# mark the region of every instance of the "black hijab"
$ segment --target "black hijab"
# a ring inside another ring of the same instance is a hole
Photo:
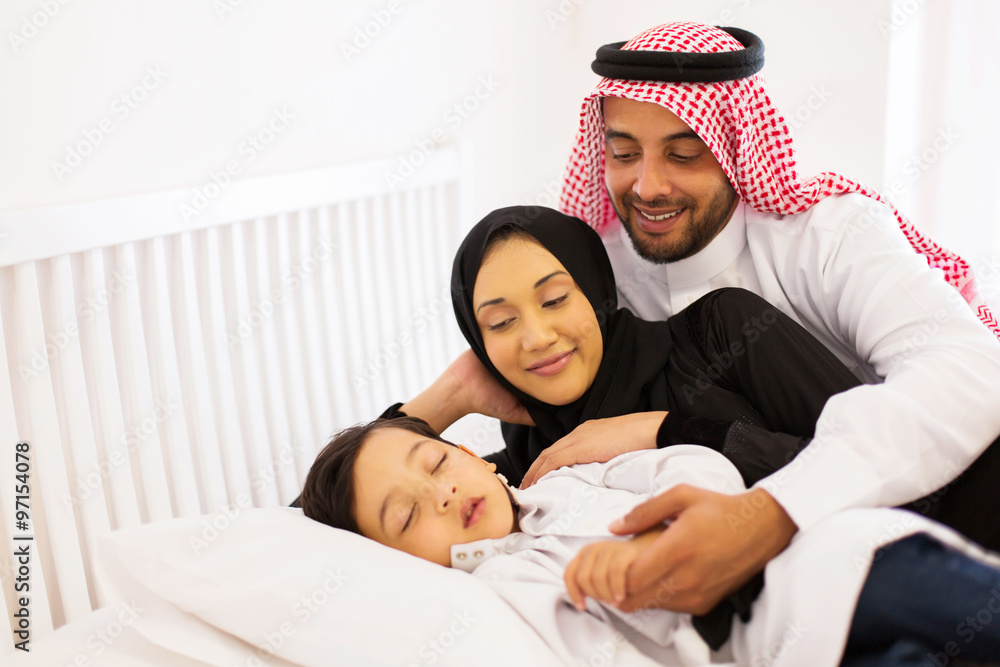
[[[645,411],[670,409],[672,405],[663,371],[672,348],[670,328],[666,322],[649,322],[636,318],[629,310],[619,309],[613,271],[599,234],[581,220],[544,207],[516,206],[497,210],[489,214],[470,231],[458,250],[454,263],[451,283],[454,309],[460,329],[477,357],[508,390],[522,401],[535,423],[537,428],[504,425],[512,465],[522,474],[541,451],[587,420]],[[487,248],[496,234],[507,236],[511,231],[526,233],[556,257],[572,277],[595,311],[603,342],[603,358],[591,387],[577,400],[567,405],[556,406],[539,401],[510,384],[489,360],[476,319],[472,298],[476,279]]]
[[[679,402],[670,387],[671,377],[684,377],[693,383],[696,369],[682,369],[683,359],[673,347],[676,336],[686,342],[685,329],[671,326],[679,320],[651,322],[636,318],[630,311],[617,308],[617,293],[612,267],[599,235],[583,221],[548,208],[519,206],[500,209],[489,214],[470,231],[457,252],[452,273],[453,304],[459,326],[478,358],[507,389],[522,401],[537,427],[503,424],[503,433],[507,449],[487,457],[516,484],[542,451],[586,420],[654,410],[674,410]],[[489,360],[475,316],[472,298],[477,275],[490,242],[495,235],[508,236],[511,229],[529,234],[561,262],[595,310],[603,341],[603,357],[592,386],[577,400],[561,407],[543,403],[512,386]],[[694,617],[695,628],[712,647],[718,649],[729,636],[732,616],[748,621],[752,602],[762,589],[764,576],[760,573],[705,615]],[[751,413],[742,396],[727,391],[709,401],[742,414]]]

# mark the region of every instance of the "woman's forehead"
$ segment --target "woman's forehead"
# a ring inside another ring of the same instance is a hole
[[[556,256],[535,239],[529,236],[517,236],[502,240],[492,246],[485,256],[480,266],[477,281],[488,273],[503,273],[516,270],[520,273],[529,268],[553,267],[566,272],[565,268]]]

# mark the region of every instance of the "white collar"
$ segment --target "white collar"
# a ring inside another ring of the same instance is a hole
[[[746,246],[746,231],[745,206],[741,199],[729,221],[718,234],[704,249],[692,256],[678,261],[666,264],[653,263],[641,257],[637,252],[624,226],[620,226],[619,233],[623,244],[636,264],[640,266],[653,278],[674,288],[685,287],[705,283],[723,271],[734,262]]]

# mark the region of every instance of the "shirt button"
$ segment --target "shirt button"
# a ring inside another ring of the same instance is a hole
[[[459,560],[463,560],[466,558],[467,554],[463,552],[460,552],[456,554],[456,558]]]
[[[474,558],[478,559],[483,557],[483,551],[481,550],[476,550],[473,554]]]

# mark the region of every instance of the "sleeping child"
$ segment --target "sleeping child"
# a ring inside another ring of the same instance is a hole
[[[442,565],[463,569],[484,580],[531,625],[567,665],[800,665],[925,664],[956,664],[954,658],[980,661],[1000,658],[1000,623],[983,622],[984,613],[1000,613],[1000,560],[944,526],[902,509],[845,510],[800,533],[765,569],[766,586],[756,600],[733,619],[728,641],[713,651],[690,615],[659,609],[671,600],[669,584],[651,594],[644,608],[627,613],[617,607],[625,595],[628,567],[646,541],[653,540],[668,524],[631,538],[613,536],[607,526],[646,499],[680,484],[733,494],[746,490],[738,469],[722,455],[707,447],[684,444],[623,454],[605,463],[591,463],[556,469],[525,490],[511,488],[490,463],[442,439],[422,419],[399,417],[345,429],[324,448],[310,471],[300,500],[306,516]],[[737,530],[753,517],[752,506],[739,516],[717,517]],[[866,641],[851,640],[857,625],[864,624]],[[872,635],[885,638],[877,646],[869,642]]]

